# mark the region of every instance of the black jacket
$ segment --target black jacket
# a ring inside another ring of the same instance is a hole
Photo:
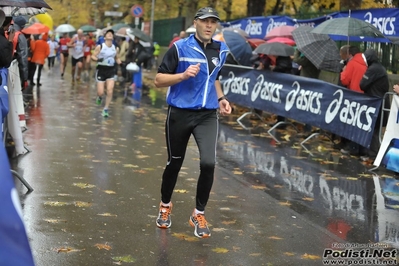
[[[364,53],[367,63],[368,67],[360,83],[360,87],[364,92],[365,94],[382,98],[384,97],[385,93],[389,91],[389,82],[388,75],[386,70],[378,60],[377,52],[373,49],[367,49]],[[383,107],[389,110],[390,106],[390,102],[388,97],[386,97],[385,102]],[[381,107],[378,119],[376,125],[379,125],[380,120],[382,111],[382,107]],[[387,122],[388,116],[389,115],[385,115],[384,118],[383,125],[385,126]]]
[[[132,62],[136,62],[139,66],[145,61],[149,58],[150,55],[147,52],[143,45],[138,42],[138,43],[131,41],[129,44],[128,52],[127,53],[126,58],[126,62],[128,63]]]
[[[16,52],[14,55],[18,62],[20,71],[20,77],[22,81],[24,81],[28,80],[28,50],[29,52],[28,46],[28,42],[25,36],[22,32],[19,32],[22,30],[20,26],[14,23],[14,26],[15,32],[19,31],[18,39],[17,43]]]
[[[373,49],[367,49],[364,53],[365,59],[366,57],[368,67],[360,83],[360,87],[367,95],[380,97],[380,98],[384,97],[384,94],[389,91],[389,82],[388,75],[386,70],[378,60],[377,52]]]
[[[12,53],[13,51],[13,46],[12,42],[8,41],[8,40],[5,36],[4,31],[2,27],[0,27],[0,68],[8,68],[10,65],[13,59]]]
[[[273,72],[287,73],[290,74],[292,73],[292,59],[288,56],[278,56],[276,60],[276,64],[273,70]]]

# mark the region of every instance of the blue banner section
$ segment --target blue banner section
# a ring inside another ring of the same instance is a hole
[[[32,255],[25,229],[24,224],[21,219],[21,209],[18,194],[14,186],[13,177],[12,179],[8,158],[4,146],[0,144],[0,184],[1,182],[0,191],[0,203],[1,201],[0,216],[0,265],[8,265],[12,266],[23,265],[29,266],[34,264]]]
[[[351,140],[365,147],[369,147],[376,119],[381,105],[382,99],[361,94],[327,82],[288,74],[236,67],[231,65],[225,65],[222,70],[220,79],[224,93],[231,102],[250,108],[254,108],[286,117],[320,128]]]
[[[384,8],[382,9],[371,9],[357,10],[349,12],[337,12],[324,16],[312,19],[307,19],[303,20],[299,19],[295,19],[288,16],[278,16],[256,17],[250,17],[243,19],[237,20],[221,24],[225,27],[232,27],[239,28],[247,32],[251,38],[259,38],[263,39],[270,30],[276,27],[284,25],[296,26],[305,25],[315,27],[328,19],[332,19],[342,17],[351,17],[363,20],[372,24],[383,33],[386,37],[399,37],[399,8]],[[378,39],[377,42],[386,42],[389,40]]]
[[[9,110],[8,97],[8,90],[7,86],[8,78],[8,69],[6,68],[0,68],[0,111],[2,119],[0,119],[0,125],[2,124],[3,118],[5,118],[7,115]]]

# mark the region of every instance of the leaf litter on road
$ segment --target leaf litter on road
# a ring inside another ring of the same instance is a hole
[[[316,260],[320,259],[320,256],[316,255],[309,254],[305,253],[306,254],[302,255],[302,258],[305,259]]]
[[[107,244],[109,243],[102,244],[98,243],[94,245],[96,247],[101,250],[101,249],[110,250],[113,248]]]
[[[96,214],[99,216],[108,217],[117,217],[117,215],[116,214],[106,213],[105,213]]]
[[[44,221],[48,222],[47,223],[57,224],[58,223],[62,223],[60,222],[64,223],[68,221],[65,220],[55,219],[44,219]]]
[[[128,256],[122,256],[112,257],[113,260],[117,262],[122,262],[133,263],[137,260],[135,259],[130,255],[126,255]]]
[[[89,202],[76,201],[75,203],[74,201],[74,205],[77,207],[83,208],[85,207],[89,207],[93,204]]]
[[[224,248],[216,248],[212,249],[213,252],[218,253],[227,253],[230,251],[228,249]]]
[[[86,250],[84,249],[77,249],[70,247],[59,247],[61,248],[57,248],[54,250],[58,252],[56,253],[63,253],[78,252]]]
[[[78,187],[82,189],[91,188],[97,187],[96,186],[91,184],[85,183],[74,183],[71,185]]]
[[[282,240],[283,238],[276,236],[271,236],[267,238],[270,238],[268,239],[277,240]]]
[[[69,205],[70,204],[66,202],[54,201],[46,201],[48,202],[44,202],[44,205],[55,207],[60,207]]]
[[[191,242],[199,241],[199,239],[197,237],[189,235],[182,233],[174,233],[171,235],[182,240],[188,241]]]

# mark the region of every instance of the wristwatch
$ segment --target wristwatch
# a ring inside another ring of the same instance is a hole
[[[223,97],[218,98],[218,102],[220,102],[220,101],[225,99],[225,100],[229,101],[228,100],[226,96],[221,96]]]

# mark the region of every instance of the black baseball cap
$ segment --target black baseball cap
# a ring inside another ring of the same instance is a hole
[[[110,32],[114,35],[115,35],[114,30],[110,29],[106,30],[106,32],[104,33],[104,37],[108,32]]]
[[[195,16],[195,19],[204,19],[212,17],[218,19],[216,20],[220,20],[218,12],[213,8],[211,7],[205,7],[198,10]]]

